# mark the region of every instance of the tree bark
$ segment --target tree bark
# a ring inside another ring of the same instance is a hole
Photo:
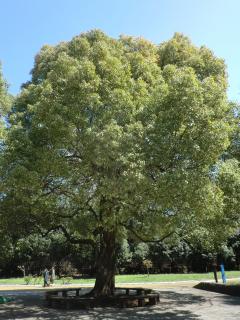
[[[113,295],[115,287],[115,273],[116,251],[116,237],[114,231],[104,231],[101,237],[101,243],[96,266],[97,266],[96,278],[95,285],[92,291],[91,290],[91,295],[94,295],[95,297],[108,296]]]

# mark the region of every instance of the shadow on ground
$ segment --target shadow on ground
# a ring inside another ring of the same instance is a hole
[[[202,290],[206,294],[207,292],[211,292],[212,294],[212,298],[217,297],[220,299],[223,304],[235,306],[240,305],[240,303],[239,288],[236,289],[236,292],[229,291],[233,293],[233,294],[228,293],[226,289],[226,292],[221,292],[221,286],[223,286],[224,285],[220,284],[220,290],[217,285],[216,287],[215,284],[216,283],[203,283],[199,283],[199,284],[193,287],[197,289],[200,290]],[[227,285],[226,288],[228,287]]]
[[[199,316],[188,310],[186,306],[195,304],[200,305],[206,301],[202,296],[195,295],[188,293],[178,293],[171,291],[165,291],[161,293],[161,303],[158,305],[153,307],[131,308],[124,309],[112,308],[97,308],[89,310],[72,310],[68,311],[59,309],[51,309],[44,307],[44,300],[43,294],[24,293],[20,293],[17,295],[10,295],[15,297],[14,302],[0,306],[0,319],[9,320],[16,319],[34,320],[32,319],[45,320],[75,320],[79,319],[84,320],[144,320],[155,320],[159,319],[164,320],[196,320],[200,319]]]
[[[240,297],[236,297],[230,296],[223,294],[220,298],[223,304],[228,305],[236,306],[240,305]]]

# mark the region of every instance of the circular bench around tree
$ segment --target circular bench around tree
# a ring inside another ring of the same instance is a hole
[[[106,306],[123,307],[135,307],[150,306],[155,305],[160,302],[160,297],[159,293],[151,289],[137,288],[116,288],[114,295],[105,297],[96,297],[85,295],[79,295],[81,288],[72,288],[70,289],[63,289],[47,291],[46,294],[46,301],[48,307],[69,309],[76,308],[81,308],[85,309],[103,306],[108,307]]]

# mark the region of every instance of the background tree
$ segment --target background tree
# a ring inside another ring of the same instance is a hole
[[[239,105],[235,103],[231,103],[231,112],[233,113],[234,117],[229,116],[232,120],[232,128],[233,128],[230,141],[231,141],[230,145],[220,158],[215,167],[215,174],[214,174],[216,182],[223,192],[224,212],[225,212],[224,217],[226,217],[222,220],[223,224],[230,223],[234,227],[238,228],[237,235],[239,232],[240,208],[240,129],[239,122],[240,116],[239,112],[240,110]]]
[[[2,157],[3,157],[4,145],[6,134],[6,126],[5,117],[10,106],[10,97],[7,92],[7,84],[4,79],[2,74],[1,65],[0,63],[0,167],[1,169]],[[6,260],[10,259],[12,250],[12,247],[11,242],[8,236],[4,233],[2,224],[0,222],[0,246],[1,252],[0,265]],[[2,183],[1,185],[2,177],[0,173],[0,199],[2,199]]]
[[[114,278],[117,246],[124,238],[161,241],[175,233],[190,239],[202,240],[212,245],[226,237],[220,222],[224,216],[222,191],[211,177],[211,168],[229,144],[229,120],[227,116],[230,106],[226,97],[226,75],[224,62],[214,56],[210,50],[193,46],[188,38],[177,33],[170,41],[157,46],[141,38],[124,37],[114,40],[100,31],[91,31],[53,47],[45,45],[36,57],[31,81],[24,86],[12,109],[3,175],[4,187],[4,196],[1,202],[2,219],[11,234],[38,231],[47,233],[51,230],[60,230],[70,242],[77,244],[88,244],[97,248],[97,270],[95,286],[92,293],[97,296],[111,294],[114,289]]]
[[[4,129],[5,125],[4,120],[4,116],[5,116],[7,111],[10,106],[10,97],[7,92],[7,85],[2,75],[1,68],[1,63],[0,66],[0,139],[2,140],[4,136]]]

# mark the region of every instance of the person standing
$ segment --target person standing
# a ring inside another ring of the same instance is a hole
[[[43,273],[44,284],[44,288],[45,287],[49,286],[49,272],[47,268],[46,267]]]
[[[51,273],[50,280],[51,284],[53,284],[55,280],[56,275],[55,274],[55,269],[54,265],[51,269]]]

